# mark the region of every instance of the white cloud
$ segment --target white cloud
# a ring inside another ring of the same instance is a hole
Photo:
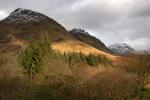
[[[0,20],[8,16],[9,15],[5,12],[0,10]]]
[[[150,42],[150,38],[140,38],[132,40],[128,39],[130,38],[125,38],[123,42],[123,43],[127,43],[128,44],[132,47],[137,50],[149,50],[150,49],[150,45],[148,45]]]

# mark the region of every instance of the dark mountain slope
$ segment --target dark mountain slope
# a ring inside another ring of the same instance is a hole
[[[112,55],[112,53],[105,45],[105,44],[95,37],[91,35],[87,32],[83,31],[85,30],[79,29],[74,29],[68,32],[71,33],[73,36],[74,37],[80,41],[81,41],[93,47],[95,47],[95,48],[105,52],[111,53]]]
[[[68,33],[64,27],[52,19],[45,15],[37,12],[25,9],[24,9],[19,8],[14,11],[6,18],[4,20],[0,21],[0,34],[10,35],[10,34],[16,37],[20,38],[24,38],[30,36],[27,34],[32,34],[33,36],[37,36],[39,34],[43,34],[45,32],[49,33],[51,35],[50,37],[52,41],[53,41],[66,38],[70,38],[69,34]]]

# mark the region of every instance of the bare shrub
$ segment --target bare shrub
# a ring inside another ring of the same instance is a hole
[[[6,78],[0,78],[0,100],[33,100],[32,97],[33,97],[35,93],[33,88],[30,87],[29,80],[23,79],[18,77],[14,78],[10,78],[6,76],[4,77]]]
[[[0,78],[2,78],[13,77],[13,78],[18,76],[22,76],[23,74],[22,75],[22,70],[20,66],[18,64],[16,58],[17,58],[15,54],[14,56],[14,53],[4,53],[0,56],[2,57],[0,58],[3,63],[2,64],[1,62],[2,66],[0,66]]]
[[[134,96],[135,96],[137,89],[137,85],[134,79],[133,79],[127,74],[123,72],[119,72],[111,70],[109,71],[105,71],[98,74],[93,77],[85,83],[83,87],[85,87],[80,90],[80,92],[78,91],[81,96],[78,97],[81,98],[85,97],[85,100],[126,100]],[[82,90],[83,92],[83,93],[81,92]]]
[[[143,89],[145,85],[145,82],[150,75],[150,63],[149,58],[147,61],[147,58],[143,58],[141,57],[136,64],[128,66],[125,67],[126,72],[128,72],[128,73],[136,75],[138,77],[135,78],[138,83],[140,84],[140,88]]]
[[[7,56],[3,54],[4,55],[0,55],[0,67],[3,67],[6,63],[7,65],[8,58],[7,60]]]

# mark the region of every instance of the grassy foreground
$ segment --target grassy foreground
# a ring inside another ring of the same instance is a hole
[[[149,89],[145,89],[145,85],[150,82],[149,81],[150,67],[150,63],[148,57],[134,57],[134,59],[138,59],[134,63],[120,64],[121,62],[114,63],[105,57],[103,56],[96,56],[92,54],[88,55],[85,55],[81,53],[74,53],[76,52],[68,53],[63,54],[53,50],[49,47],[50,43],[45,39],[43,39],[47,41],[41,41],[41,40],[34,42],[30,45],[24,49],[17,55],[13,53],[7,53],[0,55],[0,100],[150,100],[150,93]]]

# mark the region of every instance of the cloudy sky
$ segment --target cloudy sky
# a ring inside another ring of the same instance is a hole
[[[78,28],[82,28],[90,32],[90,33],[98,38],[102,41],[107,45],[109,45],[115,43],[119,43],[121,42],[126,43],[130,45],[136,49],[142,50],[146,49],[150,49],[150,0],[0,0],[0,19],[2,19],[9,15],[11,12],[17,8],[22,8],[31,9],[45,14],[54,19],[66,27],[66,29]]]

